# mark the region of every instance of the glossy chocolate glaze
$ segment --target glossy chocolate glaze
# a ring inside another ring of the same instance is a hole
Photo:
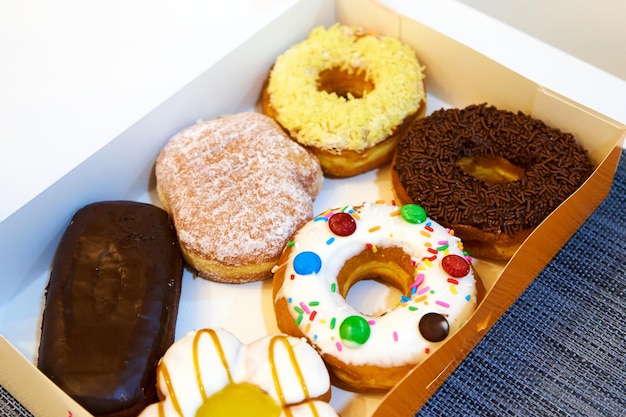
[[[94,203],[77,211],[61,239],[54,258],[46,296],[38,361],[38,367],[53,381],[94,415],[136,415],[149,403],[156,400],[155,381],[157,363],[173,340],[181,287],[182,259],[175,231],[165,211],[153,205],[124,201]]]

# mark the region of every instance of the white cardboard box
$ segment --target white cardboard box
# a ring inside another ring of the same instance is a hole
[[[39,383],[55,394],[47,399],[78,416],[84,412],[33,369],[38,343],[39,329],[50,262],[59,239],[74,212],[85,204],[100,200],[126,199],[159,203],[154,192],[153,164],[161,148],[173,134],[197,121],[223,114],[255,109],[264,79],[275,58],[292,44],[305,38],[312,27],[337,22],[359,25],[378,33],[398,36],[413,47],[426,68],[429,113],[443,106],[463,107],[468,104],[486,102],[505,109],[520,110],[539,118],[551,125],[573,133],[587,149],[598,167],[590,179],[535,230],[510,261],[497,263],[478,260],[476,266],[486,285],[488,293],[469,323],[385,396],[352,394],[334,388],[332,403],[343,417],[411,415],[425,402],[605,197],[609,190],[626,131],[624,126],[542,87],[451,39],[372,0],[317,0],[299,2],[147,115],[45,191],[0,224],[0,288],[0,332],[25,358],[18,366],[20,356],[1,356],[2,384],[38,415],[55,415],[50,407],[40,407],[42,398],[29,388]],[[237,286],[217,284],[195,278],[185,272],[176,337],[199,327],[220,326],[231,330],[246,342],[276,330],[271,301],[271,284],[266,282]],[[327,180],[315,206],[318,212],[332,206],[384,199],[390,201],[392,196],[388,167],[345,180]],[[249,314],[244,321],[231,311],[240,308],[243,299]],[[29,382],[25,384],[17,371],[28,367]],[[14,350],[1,338],[3,353]],[[7,360],[17,365],[7,368]]]

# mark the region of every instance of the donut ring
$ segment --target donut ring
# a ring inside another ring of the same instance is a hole
[[[564,133],[520,112],[515,113],[482,104],[469,106],[463,109],[442,109],[416,122],[399,142],[392,166],[392,184],[396,198],[401,204],[412,203],[422,205],[437,222],[455,230],[472,256],[499,259],[509,259],[534,228],[585,181],[594,169],[586,150],[576,142],[572,134]]]
[[[297,232],[281,257],[273,279],[274,308],[279,329],[293,336],[305,337],[318,350],[329,367],[335,385],[357,392],[376,392],[390,389],[411,369],[434,351],[468,319],[475,309],[479,293],[471,262],[463,250],[460,240],[448,230],[430,220],[420,206],[406,205],[401,209],[393,204],[365,204],[361,206],[330,210],[316,217]],[[356,282],[365,279],[376,279],[396,288],[404,294],[395,307],[381,316],[359,312],[346,301],[345,297]]]
[[[327,30],[322,27],[314,28],[306,40],[294,46],[278,57],[270,72],[262,97],[262,112],[278,121],[295,141],[308,148],[319,158],[324,173],[329,176],[348,177],[370,170],[391,161],[394,148],[406,127],[425,113],[426,99],[423,70],[412,49],[395,38],[376,36],[358,29],[336,24]]]

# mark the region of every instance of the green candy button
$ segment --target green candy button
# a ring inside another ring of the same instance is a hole
[[[349,316],[341,323],[339,331],[341,339],[347,342],[351,342],[362,345],[369,339],[371,330],[370,331],[370,326],[366,319],[360,316]]]
[[[414,204],[406,204],[401,207],[400,212],[402,218],[409,223],[418,224],[425,222],[427,218],[427,214],[425,210],[422,206]]]

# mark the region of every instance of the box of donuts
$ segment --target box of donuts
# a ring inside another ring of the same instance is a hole
[[[0,224],[2,263],[0,306],[0,411],[9,416],[196,416],[213,415],[332,416],[411,416],[425,403],[608,194],[626,133],[625,126],[529,80],[458,42],[373,0],[299,1],[132,126]]]

